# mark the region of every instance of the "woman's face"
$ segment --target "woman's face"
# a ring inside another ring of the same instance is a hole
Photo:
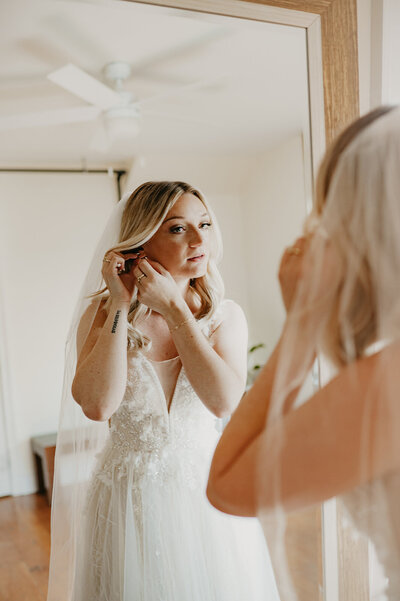
[[[143,245],[144,251],[149,258],[158,262],[175,277],[194,278],[202,277],[206,273],[209,258],[211,242],[211,226],[210,216],[201,200],[192,194],[184,193],[167,214],[161,226],[149,241]]]

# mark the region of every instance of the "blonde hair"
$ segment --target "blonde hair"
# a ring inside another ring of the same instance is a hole
[[[351,260],[358,267],[351,289],[351,294],[344,299],[343,280],[338,286],[330,305],[329,316],[322,335],[322,350],[338,366],[343,366],[350,361],[364,356],[366,348],[377,340],[377,306],[375,290],[371,275],[371,269],[368,258],[353,239],[346,220],[343,220],[340,225],[341,230],[329,236],[344,266]],[[332,181],[338,164],[343,154],[353,141],[369,126],[395,108],[390,106],[382,106],[370,112],[352,123],[336,138],[328,149],[320,166],[317,177],[314,209],[306,223],[305,231],[314,229],[312,224],[319,221],[324,212]],[[338,198],[336,202],[348,202],[348,211],[351,211],[352,196],[356,190],[346,187],[345,198]],[[346,332],[341,329],[345,321]],[[352,182],[357,185],[355,175]]]
[[[220,275],[217,266],[222,256],[222,239],[215,215],[201,192],[187,183],[179,181],[155,181],[145,183],[136,188],[127,201],[122,216],[118,244],[111,248],[106,252],[118,252],[125,251],[139,247],[151,239],[161,225],[167,213],[183,194],[191,194],[195,196],[202,202],[209,213],[212,225],[211,247],[209,260],[206,274],[202,277],[191,280],[190,285],[200,304],[199,308],[195,315],[196,319],[207,321],[211,319],[224,295],[224,286]],[[128,347],[139,348],[148,348],[151,344],[151,340],[142,334],[137,327],[137,323],[152,312],[137,299],[137,294],[135,290],[128,315]],[[107,289],[103,289],[96,294],[102,293]]]
[[[343,153],[355,138],[370,125],[378,119],[393,110],[394,106],[382,106],[373,110],[357,119],[348,126],[336,137],[328,148],[326,152],[319,168],[316,181],[315,200],[313,213],[320,216],[325,206],[331,182],[339,160]]]

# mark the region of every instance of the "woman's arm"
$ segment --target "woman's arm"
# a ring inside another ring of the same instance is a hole
[[[223,320],[212,336],[210,340],[205,337],[171,275],[158,262],[142,259],[134,271],[137,278],[143,273],[146,277],[140,279],[138,299],[151,309],[160,313],[167,323],[187,376],[196,393],[209,410],[219,417],[229,416],[236,407],[244,391],[247,373],[247,324],[242,309],[233,302],[227,303]]]
[[[222,475],[234,469],[235,463],[242,463],[242,455],[250,453],[256,454],[258,442],[257,437],[265,430],[265,426],[269,418],[270,404],[277,375],[280,356],[290,358],[286,363],[285,381],[292,384],[292,389],[287,390],[287,395],[280,410],[280,416],[284,415],[290,410],[305,376],[311,366],[315,356],[314,352],[315,338],[319,320],[318,314],[315,310],[309,311],[300,311],[297,302],[295,314],[291,311],[299,282],[306,277],[309,270],[309,261],[306,257],[309,246],[309,239],[302,237],[295,240],[296,253],[292,253],[293,247],[287,247],[282,256],[279,269],[279,279],[283,303],[288,313],[279,342],[252,387],[244,397],[225,430],[213,458],[207,494],[211,502],[221,509],[227,499],[219,498]],[[254,498],[255,474],[254,467],[249,460],[246,476],[246,499],[250,504],[241,508],[250,515],[254,515],[255,508],[252,502]],[[290,338],[290,332],[297,332],[297,339]],[[241,497],[235,496],[235,502],[240,504]]]
[[[77,403],[81,405],[83,411],[88,418],[97,421],[105,421],[115,412],[122,400],[126,388],[127,370],[127,317],[129,309],[129,303],[118,301],[112,301],[107,312],[100,307],[84,345],[82,338],[83,332],[87,332],[87,322],[91,319],[90,310],[83,316],[79,327],[77,343],[78,359],[77,367],[72,386],[72,394]]]
[[[260,507],[267,509],[277,504],[290,511],[318,503],[377,477],[400,466],[400,437],[394,435],[400,425],[399,410],[395,411],[393,379],[400,356],[399,348],[392,346],[378,354],[355,362],[342,370],[339,375],[301,407],[288,413],[278,422],[273,423],[263,433],[256,427],[245,445],[238,453],[233,437],[222,435],[212,463],[207,493],[210,502],[222,511],[236,515],[255,516]],[[253,419],[249,403],[244,409],[241,403],[227,427],[239,428],[238,418],[247,427],[248,420]],[[260,386],[253,403],[262,402],[263,391]],[[273,485],[278,474],[280,483],[279,496]],[[392,379],[390,393],[385,385],[388,377]]]
[[[193,317],[188,305],[184,302],[176,306],[172,306],[164,316],[170,328],[173,339],[188,378],[196,393],[209,410],[213,412],[217,417],[223,417],[231,415],[244,392],[247,374],[247,324],[242,309],[235,303],[231,302],[227,303],[224,309],[224,319],[208,341]],[[177,328],[176,326],[188,320],[185,324]]]
[[[114,413],[122,401],[126,386],[127,374],[127,318],[135,282],[135,277],[131,273],[121,275],[125,261],[137,257],[136,252],[122,255],[111,251],[103,265],[102,273],[110,294],[108,310],[103,309],[105,301],[101,302],[95,315],[97,304],[93,302],[82,317],[77,331],[77,354],[78,358],[76,371],[72,386],[72,394],[77,403],[80,404],[86,416],[95,421],[105,421]]]
[[[287,366],[286,380],[296,382],[288,394],[283,405],[282,414],[286,414],[291,408],[297,396],[308,370],[311,366],[315,355],[308,350],[312,347],[314,325],[304,320],[298,320],[298,330],[302,332],[301,339],[294,342],[287,338],[288,321],[286,322],[279,340],[267,362],[261,370],[251,389],[244,395],[237,409],[225,429],[223,435],[223,449],[218,445],[212,464],[215,473],[224,472],[246,448],[251,441],[265,429],[265,424],[269,418],[270,404],[281,354],[285,356],[290,352],[291,362]]]

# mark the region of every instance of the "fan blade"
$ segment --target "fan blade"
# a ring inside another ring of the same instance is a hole
[[[121,103],[121,98],[118,93],[113,90],[75,65],[69,64],[51,73],[47,76],[50,80],[82,99],[104,110],[111,108]]]
[[[152,102],[158,101],[170,97],[175,96],[178,94],[187,93],[197,89],[206,88],[213,85],[217,82],[220,83],[226,76],[217,76],[219,77],[209,78],[205,79],[196,81],[182,86],[175,87],[171,89],[156,95],[141,99],[134,103],[141,107]]]
[[[15,115],[0,118],[0,130],[4,131],[8,130],[33,127],[47,126],[84,121],[95,120],[102,111],[96,107],[90,106],[88,107],[82,107],[67,109],[61,109]]]

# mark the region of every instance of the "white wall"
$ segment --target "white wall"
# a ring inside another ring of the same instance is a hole
[[[381,101],[384,104],[396,104],[400,103],[400,69],[399,65],[400,47],[400,3],[396,0],[380,0],[379,4],[382,8],[382,49],[381,58],[382,64],[381,68],[382,72],[381,77],[382,84]]]
[[[399,67],[400,43],[400,4],[398,0],[358,0],[358,30],[360,85],[360,103],[361,115],[370,109],[382,104],[400,104],[400,71]]]
[[[364,114],[370,110],[371,102],[371,18],[372,5],[371,0],[357,0],[358,39],[358,53],[359,77],[360,114]]]
[[[1,173],[0,178],[0,276],[2,291],[4,331],[1,338],[5,359],[2,370],[7,372],[7,431],[11,434],[12,494],[27,494],[37,489],[30,444],[30,437],[57,430],[63,370],[65,340],[75,302],[95,244],[101,233],[112,205],[116,200],[115,180],[107,175],[83,174]]]
[[[306,193],[302,138],[300,134],[286,141],[274,149],[259,157],[248,175],[243,198],[244,223],[246,244],[245,252],[248,283],[250,326],[250,339],[252,344],[262,342],[266,344],[266,354],[269,354],[278,339],[285,316],[285,312],[281,298],[277,277],[279,263],[284,247],[290,245],[301,233],[306,211]]]

